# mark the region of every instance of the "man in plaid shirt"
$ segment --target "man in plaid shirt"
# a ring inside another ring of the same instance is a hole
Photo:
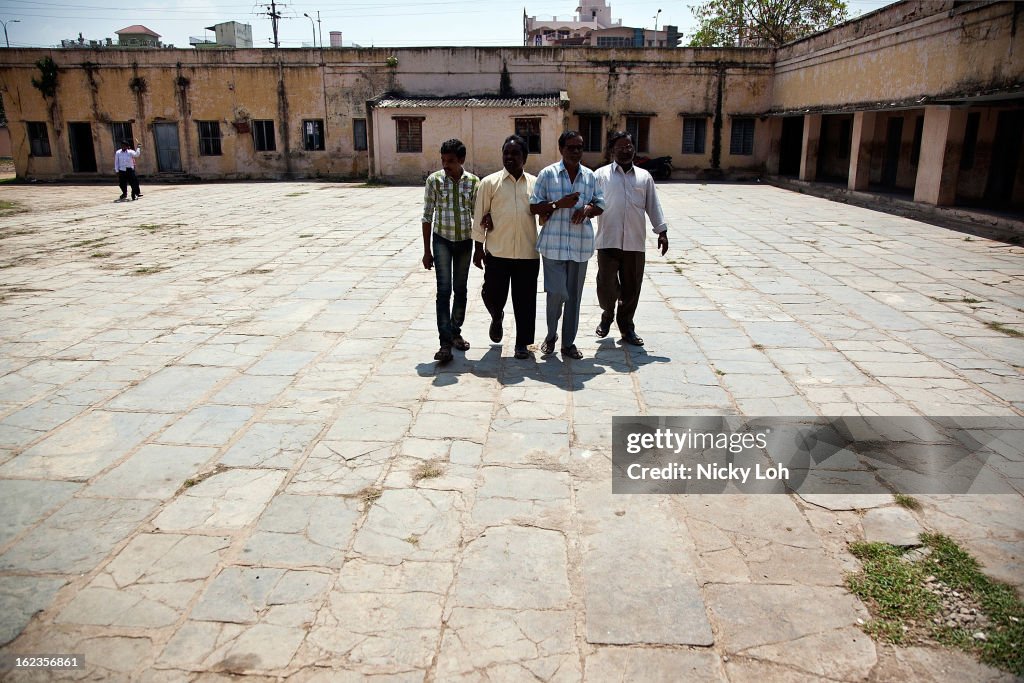
[[[472,234],[474,205],[479,178],[462,167],[467,153],[466,147],[459,139],[449,139],[442,144],[440,150],[442,168],[428,176],[425,187],[422,227],[424,250],[422,262],[425,269],[435,268],[437,286],[436,311],[440,348],[433,358],[443,364],[453,360],[452,347],[466,352],[471,346],[461,335],[461,327],[465,319],[468,276],[473,246]]]
[[[541,347],[544,355],[554,352],[559,319],[564,311],[562,326],[562,356],[579,360],[583,356],[574,343],[578,329],[580,308],[588,261],[594,252],[594,231],[589,219],[602,213],[605,205],[602,192],[593,171],[581,165],[583,138],[577,131],[565,131],[558,140],[562,160],[541,170],[537,178],[531,198],[531,212],[546,219],[537,242],[537,249],[543,258],[544,289],[547,296],[547,335]]]

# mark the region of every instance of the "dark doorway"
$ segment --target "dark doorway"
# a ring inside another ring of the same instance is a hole
[[[90,123],[68,123],[73,168],[74,172],[83,173],[93,173],[97,172],[97,166]]]
[[[1011,203],[1013,198],[1013,189],[1016,181],[1022,148],[1022,137],[1024,137],[1024,111],[1001,111],[998,116],[991,161],[985,193],[985,202],[997,205],[1005,205]]]
[[[799,176],[802,155],[804,116],[783,117],[780,145],[779,172],[780,176],[790,176],[795,177]]]
[[[902,143],[903,117],[893,117],[888,120],[886,141],[881,180],[881,184],[885,187],[896,187],[900,155]]]
[[[176,123],[155,123],[153,127],[155,142],[158,170],[162,172],[182,172],[178,133],[178,127]]]

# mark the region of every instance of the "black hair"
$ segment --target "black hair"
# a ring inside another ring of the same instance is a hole
[[[558,139],[558,148],[561,150],[569,139],[575,137],[580,137],[582,140],[582,135],[578,131],[574,130],[567,130],[560,135]]]
[[[122,140],[121,143],[122,147],[123,146],[131,147],[131,141],[127,140]]]
[[[629,132],[620,130],[614,130],[609,132],[604,156],[605,163],[611,162],[612,150],[617,141],[623,138],[628,138],[630,143],[634,143],[632,136]]]
[[[508,143],[516,144],[522,151],[524,162],[528,157],[528,145],[525,139],[518,135],[514,134],[507,137],[502,144],[502,150]]]
[[[440,154],[455,154],[460,161],[464,161],[467,155],[467,149],[465,145],[461,140],[454,138],[444,141],[440,148]]]
[[[609,149],[611,149],[619,139],[628,138],[631,143],[635,143],[630,133],[626,131],[617,130],[609,133],[607,144]]]

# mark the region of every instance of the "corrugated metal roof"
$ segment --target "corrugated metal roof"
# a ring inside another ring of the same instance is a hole
[[[536,107],[560,107],[560,95],[556,93],[547,95],[530,95],[506,97],[481,96],[477,97],[441,98],[405,98],[383,97],[373,105],[377,108],[513,108]]]

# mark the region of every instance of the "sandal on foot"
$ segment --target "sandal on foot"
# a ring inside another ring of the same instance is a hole
[[[545,339],[540,346],[540,350],[543,355],[549,355],[553,353],[555,347],[554,345],[557,338],[553,339]]]
[[[460,335],[453,338],[452,342],[452,346],[456,349],[460,351],[466,351],[470,349],[470,343],[467,341]]]
[[[562,353],[563,357],[572,358],[578,360],[583,358],[582,352],[574,345],[567,348],[562,348]]]
[[[434,359],[443,364],[449,362],[454,358],[451,350],[451,346],[447,345],[442,345],[434,355]]]

